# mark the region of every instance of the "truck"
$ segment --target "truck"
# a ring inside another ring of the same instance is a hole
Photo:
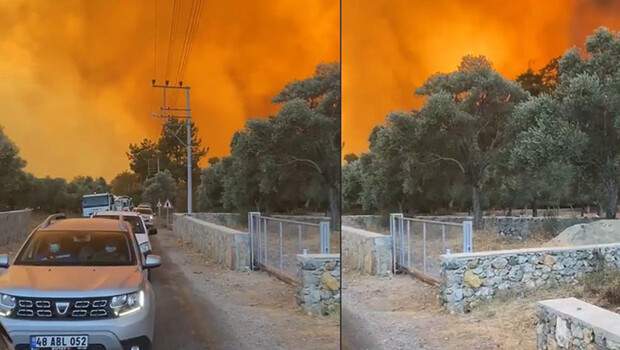
[[[115,196],[115,209],[118,211],[131,211],[133,208],[133,201],[131,197],[127,196]]]
[[[104,211],[114,210],[115,204],[114,196],[110,193],[96,193],[94,194],[84,195],[82,198],[82,215],[85,217],[89,217],[93,214],[99,211]]]

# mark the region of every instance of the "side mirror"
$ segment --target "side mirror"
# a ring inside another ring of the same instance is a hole
[[[155,268],[161,266],[161,258],[159,257],[161,256],[149,254],[151,255],[147,255],[145,260],[144,267],[148,269]]]
[[[10,264],[10,259],[8,254],[0,254],[0,268],[8,268]]]
[[[148,230],[148,235],[156,235],[158,233],[157,228],[153,227],[150,227]]]

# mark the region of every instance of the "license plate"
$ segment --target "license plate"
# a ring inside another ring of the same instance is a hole
[[[37,335],[35,336],[31,336],[30,341],[30,349],[41,349],[60,350],[87,349],[88,345],[88,335]]]

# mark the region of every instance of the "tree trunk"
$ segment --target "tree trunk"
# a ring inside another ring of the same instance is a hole
[[[606,182],[605,186],[606,192],[606,202],[605,211],[606,219],[615,219],[617,210],[618,188],[617,182],[613,174]]]
[[[334,186],[329,186],[328,192],[328,196],[330,212],[330,216],[331,226],[332,230],[340,230],[340,194],[337,188],[332,187]]]
[[[476,229],[482,229],[482,214],[480,200],[480,185],[472,185],[472,200],[473,222],[473,227]]]
[[[531,202],[532,208],[532,215],[533,217],[537,217],[538,215],[538,209],[537,202],[536,200],[532,200],[532,204]]]

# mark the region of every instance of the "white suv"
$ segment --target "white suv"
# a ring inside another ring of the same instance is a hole
[[[133,232],[139,245],[140,250],[142,254],[147,255],[152,252],[149,236],[157,233],[157,229],[154,227],[147,227],[139,213],[124,211],[101,211],[94,214],[94,217],[99,218],[105,218],[118,220],[122,216],[124,221],[130,224]]]

